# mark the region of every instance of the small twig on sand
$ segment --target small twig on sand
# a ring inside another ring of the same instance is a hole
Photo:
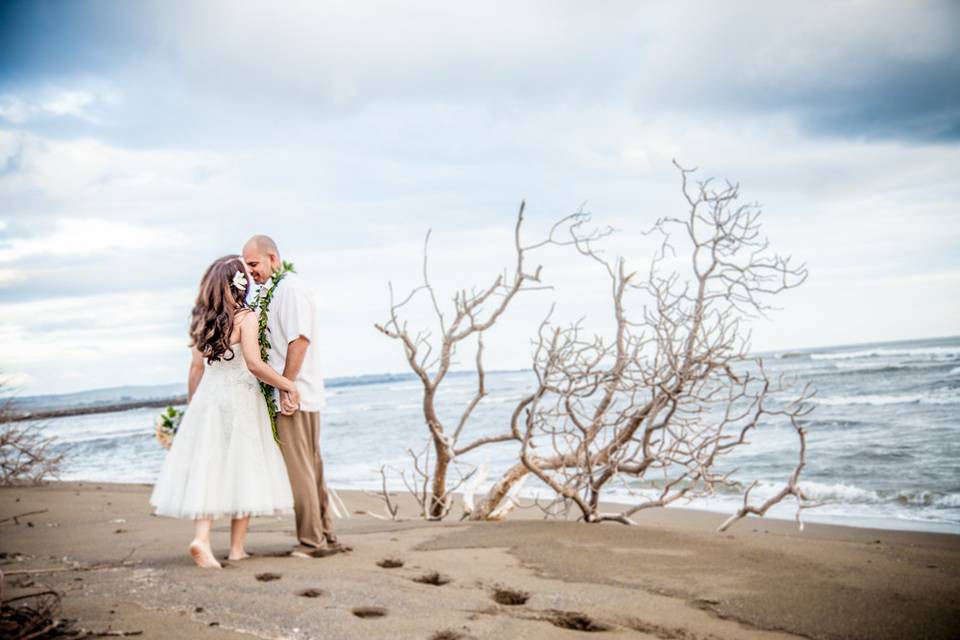
[[[30,569],[7,571],[3,573],[7,576],[20,575],[38,575],[51,573],[70,572],[83,572],[122,568],[129,566],[128,562],[138,548],[134,547],[130,551],[123,559],[115,563],[110,563],[98,564],[85,567],[80,566],[60,567],[53,567],[42,569]]]
[[[2,519],[0,519],[0,523],[4,523],[13,520],[15,524],[19,525],[19,518],[31,515],[35,515],[45,513],[49,511],[48,509],[40,510],[22,513],[20,514]]]

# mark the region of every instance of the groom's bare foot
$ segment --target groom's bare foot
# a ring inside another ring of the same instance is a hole
[[[189,549],[191,555],[195,563],[202,568],[211,568],[222,569],[221,564],[217,561],[209,547],[200,542],[195,540],[190,544]]]
[[[233,561],[239,561],[247,559],[252,556],[244,550],[243,550],[238,553],[231,551],[227,558],[228,560]]]

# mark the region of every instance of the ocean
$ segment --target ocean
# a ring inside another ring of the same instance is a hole
[[[808,461],[800,485],[823,506],[805,511],[803,520],[857,526],[935,531],[960,534],[960,336],[946,338],[767,353],[762,355],[769,373],[792,376],[800,387],[809,381],[816,390],[814,411],[804,420],[808,433]],[[375,376],[328,390],[328,407],[322,417],[322,448],[329,484],[338,489],[379,490],[381,465],[388,465],[391,489],[404,490],[396,469],[409,469],[408,447],[419,451],[427,444],[418,380],[392,377],[380,383]],[[69,453],[62,480],[149,483],[157,477],[165,452],[153,437],[153,421],[158,409],[131,410],[42,420],[43,432],[57,437],[57,449]],[[750,442],[725,463],[737,467],[737,479],[760,482],[754,492],[757,501],[781,488],[797,460],[796,436],[787,424],[763,423]],[[477,409],[466,431],[470,436],[503,432],[515,403],[534,385],[530,371],[487,373],[488,396]],[[447,377],[437,399],[442,419],[452,422],[475,392],[475,377],[466,374]],[[478,449],[465,458],[465,463],[486,465],[490,473],[481,490],[516,460],[516,445],[509,443]],[[679,506],[728,513],[735,512],[741,498],[731,492]],[[771,511],[767,517],[793,518],[794,508],[789,499]],[[611,501],[629,502],[631,497],[625,488],[606,496]],[[548,495],[531,483],[526,486],[527,495]]]

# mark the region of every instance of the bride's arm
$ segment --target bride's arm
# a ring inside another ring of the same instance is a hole
[[[199,350],[195,346],[191,348],[192,355],[188,378],[188,387],[187,402],[189,403],[193,396],[199,384],[204,372],[203,357]]]
[[[240,327],[240,341],[242,353],[250,372],[259,379],[268,384],[287,392],[295,392],[296,388],[293,382],[279,374],[271,367],[261,359],[258,336],[259,330],[255,315],[255,313],[246,313],[239,319]]]

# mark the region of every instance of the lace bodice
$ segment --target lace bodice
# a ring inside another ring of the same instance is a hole
[[[248,369],[241,350],[238,344],[232,345],[234,356],[231,360],[222,359],[211,363],[205,362],[204,380],[210,378],[210,384],[216,384],[217,386],[234,384],[246,387],[259,388],[258,380]]]

